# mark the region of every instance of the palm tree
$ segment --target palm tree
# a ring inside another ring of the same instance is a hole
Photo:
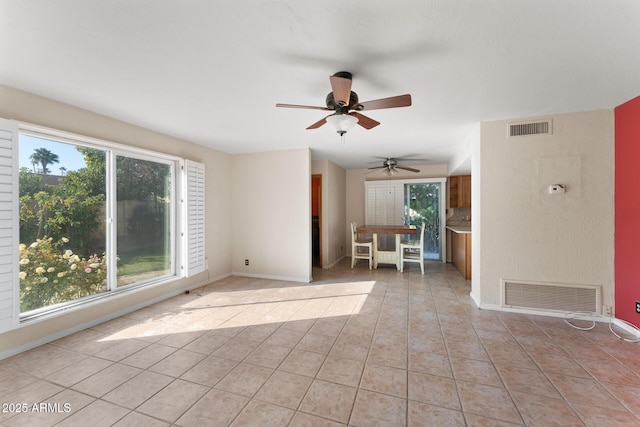
[[[58,155],[53,153],[49,150],[45,148],[36,148],[30,157],[32,163],[40,163],[42,166],[42,172],[44,176],[48,173],[47,165],[54,163],[58,163],[59,159]]]
[[[60,171],[62,176],[64,176],[66,171],[67,171],[67,168],[63,166],[59,167],[59,169]]]

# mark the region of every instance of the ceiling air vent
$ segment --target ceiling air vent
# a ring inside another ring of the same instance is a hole
[[[509,137],[522,136],[532,135],[547,134],[551,134],[552,127],[551,124],[551,120],[535,121],[531,122],[509,123]]]

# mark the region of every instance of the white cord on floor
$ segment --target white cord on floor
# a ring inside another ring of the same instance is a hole
[[[634,325],[622,319],[616,319],[616,321],[623,323],[632,329],[638,332],[635,339],[624,338],[613,330],[613,316],[606,316],[593,312],[574,312],[565,314],[563,320],[570,326],[578,330],[587,331],[594,329],[596,324],[596,319],[608,319],[609,329],[611,333],[620,339],[630,343],[636,343],[640,342],[640,329]],[[592,322],[590,326],[584,327],[571,323],[572,320],[579,320]]]

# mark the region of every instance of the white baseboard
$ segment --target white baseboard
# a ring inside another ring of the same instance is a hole
[[[322,269],[329,269],[333,267],[345,258],[347,257],[344,254],[343,256],[339,258],[330,264],[326,265],[323,265]]]
[[[294,282],[310,283],[313,279],[310,277],[301,277],[281,276],[277,276],[258,274],[246,273],[236,272],[232,272],[231,275],[234,276],[246,277],[262,279],[275,280]]]
[[[568,314],[562,312],[542,310],[522,309],[511,308],[488,304],[482,304],[478,308],[489,310],[522,314],[527,315],[546,316],[560,318],[565,318]],[[622,330],[626,333],[640,340],[640,329],[635,327],[620,319],[614,318],[611,319],[605,316],[595,314],[588,320],[603,323],[611,323]]]
[[[226,274],[222,274],[215,277],[210,278],[208,277],[206,282],[205,285],[208,284],[210,284],[224,279],[229,277],[233,275],[232,273],[224,273]],[[200,286],[195,287],[197,288],[198,287]],[[194,289],[196,289],[195,288],[191,288]]]

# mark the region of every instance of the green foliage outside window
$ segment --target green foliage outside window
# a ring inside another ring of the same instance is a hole
[[[425,253],[439,253],[439,240],[440,230],[438,218],[439,218],[439,186],[436,184],[410,184],[409,192],[408,215],[410,225],[414,225],[419,229],[423,221],[425,222],[425,232],[424,236],[425,242]]]
[[[45,184],[42,174],[33,172],[26,168],[21,168],[19,173],[20,205],[20,294],[21,313],[73,300],[106,291],[106,279],[104,221],[105,175],[104,161],[96,167],[86,167],[58,178],[57,184]],[[31,157],[33,163],[41,164],[45,173],[47,164],[59,162],[56,154],[44,149],[36,149]],[[106,156],[102,151],[82,148],[85,160],[90,157],[94,159]]]
[[[22,312],[28,311],[96,294],[106,290],[106,266],[104,254],[100,257],[96,254],[86,257],[81,257],[69,249],[70,241],[65,236],[58,240],[46,236],[28,245],[20,243],[20,303]]]

